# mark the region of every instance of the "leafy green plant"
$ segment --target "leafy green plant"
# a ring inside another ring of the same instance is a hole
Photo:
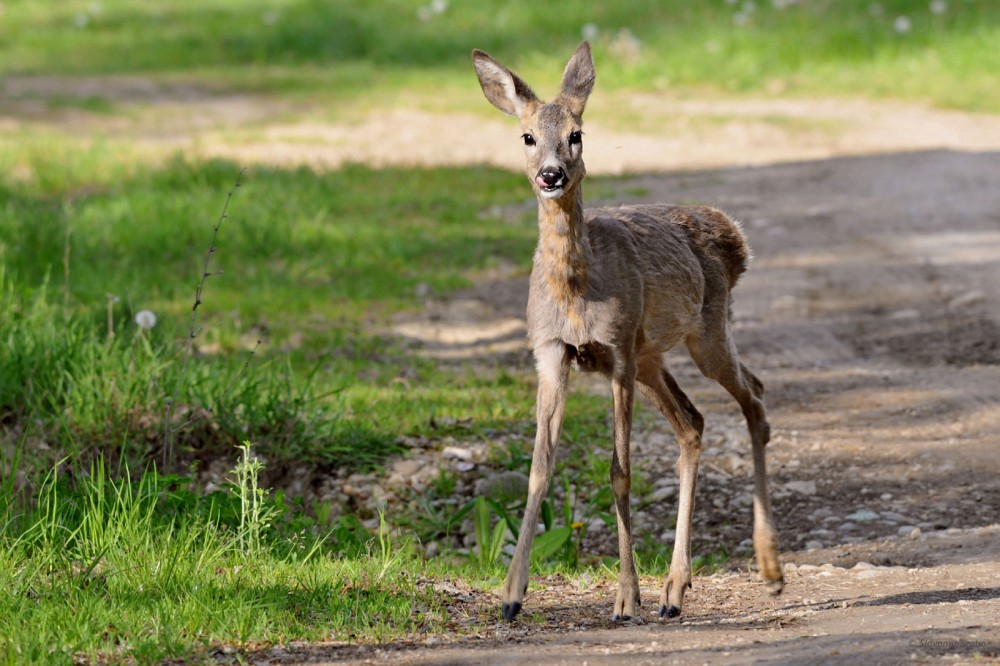
[[[474,529],[477,547],[476,553],[479,564],[483,567],[491,567],[498,563],[503,552],[503,548],[507,541],[508,526],[502,516],[491,526],[493,512],[498,508],[502,510],[502,507],[486,497],[480,496],[474,499],[473,517]]]
[[[270,526],[276,516],[277,511],[266,503],[267,490],[259,487],[259,476],[265,467],[259,458],[252,454],[252,445],[248,440],[239,446],[241,458],[233,470],[234,477],[233,488],[240,501],[240,516],[237,537],[239,548],[246,557],[259,557],[262,552],[262,535]]]

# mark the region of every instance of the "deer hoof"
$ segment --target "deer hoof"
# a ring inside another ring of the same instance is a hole
[[[784,583],[783,579],[781,578],[776,580],[764,581],[769,593],[773,595],[778,595],[782,592]]]
[[[673,618],[679,616],[681,612],[681,610],[678,606],[674,605],[667,606],[666,604],[662,604],[659,609],[659,616],[662,618]]]
[[[502,604],[502,613],[504,621],[511,622],[518,615],[523,605],[519,602],[512,602]]]

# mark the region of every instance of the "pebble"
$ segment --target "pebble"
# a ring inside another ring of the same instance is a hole
[[[505,504],[517,500],[523,499],[527,493],[529,482],[528,476],[520,472],[511,470],[488,475],[475,483],[475,491],[477,495],[484,495]]]
[[[985,295],[983,291],[975,289],[956,296],[949,301],[948,306],[951,309],[955,309],[975,305],[985,300]]]
[[[920,536],[922,532],[921,532],[920,528],[912,525],[906,525],[899,528],[897,532],[898,536],[907,537],[914,539]]]
[[[855,523],[848,521],[838,526],[838,531],[849,531],[854,529],[858,526]]]
[[[664,486],[658,488],[651,493],[649,497],[649,502],[660,502],[675,497],[678,489],[674,486]]]
[[[808,550],[817,550],[823,548],[824,546],[823,542],[816,540],[810,540],[805,542],[805,548]]]
[[[846,519],[850,521],[865,522],[875,520],[879,518],[879,514],[869,510],[860,510],[847,516]]]
[[[393,463],[392,468],[392,472],[403,477],[408,477],[417,473],[423,465],[421,461],[413,459],[403,459]]]
[[[786,489],[805,495],[815,495],[817,491],[816,481],[809,480],[807,481],[790,481],[785,484]]]
[[[454,446],[447,446],[442,450],[441,457],[456,459],[466,461],[472,461],[473,453],[470,449]]]

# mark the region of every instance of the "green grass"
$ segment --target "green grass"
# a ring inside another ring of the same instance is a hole
[[[631,3],[563,2],[558,9],[532,2],[450,3],[441,14],[429,14],[424,0],[363,1],[277,0],[260,1],[176,0],[151,7],[136,0],[78,1],[53,4],[8,2],[0,31],[0,66],[5,73],[117,74],[138,73],[199,78],[216,86],[329,96],[341,103],[349,99],[383,100],[397,95],[401,87],[432,86],[437,91],[469,88],[468,52],[474,47],[490,50],[534,79],[551,80],[587,26],[592,26],[603,86],[645,89],[714,89],[743,92],[779,87],[794,94],[860,94],[926,99],[943,106],[997,111],[1000,105],[993,76],[1000,66],[1000,5],[984,1],[950,0],[942,13],[933,13],[927,0],[839,1],[802,0],[781,8],[769,2],[653,0]],[[902,16],[908,24],[904,32],[896,26]]]
[[[530,418],[531,379],[523,372],[454,373],[418,357],[386,332],[390,315],[419,304],[418,284],[438,295],[468,283],[476,273],[501,261],[526,265],[534,240],[534,221],[500,222],[487,212],[496,203],[517,201],[519,178],[493,169],[383,170],[351,167],[331,173],[255,169],[247,172],[220,229],[217,244],[201,307],[195,359],[179,400],[190,409],[215,408],[211,423],[195,423],[194,445],[202,450],[252,438],[276,460],[301,460],[327,465],[372,466],[393,451],[399,435],[447,432],[451,423],[474,423],[474,430],[519,427]],[[0,410],[27,427],[29,437],[54,440],[59,453],[124,448],[143,455],[155,446],[166,402],[179,380],[182,344],[189,331],[194,291],[217,217],[240,169],[232,163],[175,161],[163,167],[118,168],[86,178],[89,166],[36,160],[32,181],[0,184],[0,335],[9,351],[0,361]],[[139,309],[150,309],[158,315],[157,326],[145,334],[131,321]],[[248,349],[259,338],[264,342],[248,366]]]
[[[195,658],[217,646],[244,648],[298,640],[384,640],[424,630],[442,631],[446,617],[434,592],[416,584],[420,576],[439,576],[434,567],[423,563],[410,545],[372,536],[354,522],[341,520],[327,533],[312,520],[266,503],[267,521],[240,506],[238,494],[219,491],[205,497],[184,477],[165,477],[149,471],[131,483],[125,470],[109,476],[101,460],[86,470],[51,470],[40,482],[35,498],[24,499],[7,482],[0,490],[0,515],[5,525],[0,542],[0,664],[64,664],[100,661],[154,663],[170,657]],[[244,539],[253,517],[264,526],[258,541]]]

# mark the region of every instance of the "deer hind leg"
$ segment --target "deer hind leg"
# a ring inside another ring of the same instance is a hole
[[[554,343],[535,350],[538,373],[538,389],[536,406],[537,428],[529,479],[528,497],[516,547],[503,588],[502,613],[504,619],[509,622],[520,612],[529,577],[531,547],[542,501],[546,493],[553,469],[563,419],[568,381],[569,357],[563,345]]]
[[[716,381],[732,395],[740,405],[747,422],[752,444],[754,468],[754,518],[753,541],[760,575],[773,594],[779,594],[783,587],[783,575],[777,547],[777,536],[768,492],[765,456],[765,448],[770,438],[770,427],[767,420],[763,400],[764,388],[762,382],[742,363],[729,333],[728,320],[714,339],[688,338],[687,345],[693,359],[704,375]]]
[[[695,490],[704,422],[703,418],[670,374],[663,366],[660,357],[655,357],[642,362],[639,369],[640,388],[671,424],[679,444],[678,472],[680,481],[678,514],[674,548],[669,571],[660,599],[659,617],[675,617],[680,614],[686,590],[691,587],[691,537]]]
[[[636,374],[635,359],[616,359],[612,375],[612,390],[614,402],[614,450],[611,468],[611,484],[614,495],[618,527],[620,562],[619,580],[612,620],[627,619],[636,615],[640,601],[638,578],[634,563],[629,496],[631,480],[630,465],[630,441]]]

